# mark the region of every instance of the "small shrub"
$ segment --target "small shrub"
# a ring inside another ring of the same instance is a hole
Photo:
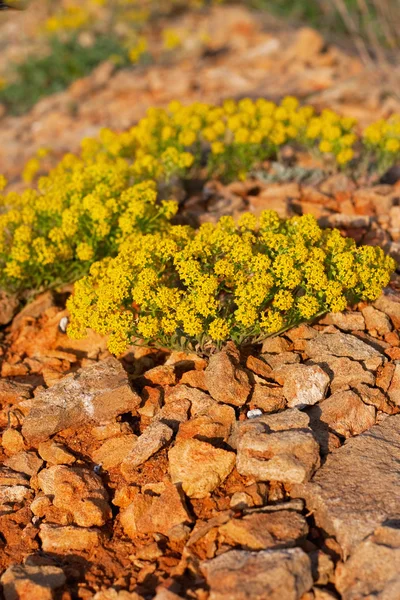
[[[248,213],[241,216],[237,223],[230,217],[222,217],[217,225],[203,224],[197,232],[186,226],[172,226],[165,234],[135,235],[123,241],[118,256],[93,264],[89,275],[75,284],[75,292],[68,302],[71,318],[68,334],[78,338],[86,335],[87,327],[109,336],[108,345],[111,352],[118,354],[139,338],[149,345],[173,348],[189,348],[205,352],[232,338],[237,344],[257,341],[330,311],[340,311],[360,300],[375,300],[388,283],[396,262],[379,248],[367,246],[357,247],[353,239],[343,238],[338,230],[322,230],[311,214],[282,221],[274,211],[264,211],[258,223],[254,215]]]
[[[279,159],[280,148],[288,144],[318,152],[327,158],[328,164],[349,165],[349,170],[367,158],[370,164],[379,163],[382,147],[374,143],[368,129],[362,139],[358,133],[354,121],[327,110],[318,115],[308,106],[301,107],[295,98],[287,97],[278,105],[263,99],[257,100],[226,101],[221,107],[197,102],[187,107],[173,101],[168,109],[152,108],[140,122],[126,133],[115,133],[104,128],[98,139],[84,139],[80,156],[67,155],[47,176],[39,179],[38,184],[19,194],[13,192],[2,196],[3,212],[0,216],[0,285],[11,289],[47,287],[74,280],[88,272],[90,265],[101,258],[116,255],[122,242],[131,233],[146,233],[165,229],[177,209],[177,202],[168,199],[168,182],[176,178],[207,177],[216,176],[229,180],[243,178],[266,159]],[[390,129],[390,142],[397,141],[396,147],[385,142],[385,165],[400,158],[399,133]],[[25,175],[28,180],[40,166],[37,158],[27,166]]]

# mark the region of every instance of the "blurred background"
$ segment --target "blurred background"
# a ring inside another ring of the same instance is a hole
[[[227,97],[260,96],[278,100],[286,94],[293,94],[320,108],[326,106],[355,117],[363,124],[400,111],[400,79],[397,59],[400,45],[400,2],[395,0],[249,0],[242,2],[219,0],[19,0],[18,7],[25,9],[0,11],[0,166],[2,172],[13,177],[31,155],[50,147],[56,155],[75,150],[83,136],[95,135],[102,125],[119,130],[129,127],[143,115],[148,106],[165,104],[176,97],[185,103],[195,100],[217,102]]]

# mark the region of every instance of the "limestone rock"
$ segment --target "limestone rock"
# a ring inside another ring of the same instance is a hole
[[[369,371],[363,368],[362,364],[347,357],[337,357],[330,355],[322,355],[307,362],[314,364],[318,364],[325,372],[329,374],[332,379],[330,389],[332,393],[350,387],[356,386],[361,383],[370,385],[374,385],[375,381],[374,375]]]
[[[108,496],[99,476],[86,468],[76,467],[69,467],[62,465],[57,465],[41,471],[38,475],[38,481],[41,488],[46,495],[52,497],[53,505],[57,508],[71,514],[75,523],[83,527],[100,526],[104,525],[107,520],[111,518],[111,511],[108,501]]]
[[[241,475],[252,477],[258,481],[268,481],[272,480],[287,483],[298,483],[308,480],[320,463],[319,452],[319,447],[310,429],[291,428],[290,416],[285,418],[285,414],[292,411],[285,411],[274,415],[268,415],[243,424],[239,430],[237,454],[237,470]],[[281,427],[281,430],[274,430],[274,419],[276,428]],[[305,420],[308,425],[308,417],[304,414]],[[296,413],[301,412],[293,409]]]
[[[40,443],[38,447],[38,452],[42,459],[48,463],[55,465],[67,465],[72,464],[76,461],[76,457],[61,444],[52,441]]]
[[[286,405],[286,401],[282,389],[283,388],[264,385],[260,383],[255,383],[253,394],[251,398],[251,402],[255,407],[260,408],[263,412],[267,413],[279,411],[284,409]]]
[[[39,537],[42,543],[42,548],[44,552],[64,553],[68,554],[74,551],[90,551],[97,547],[101,544],[101,534],[99,530],[94,528],[87,528],[72,526],[62,526],[44,523],[40,525]]]
[[[225,450],[221,448],[217,448],[206,442],[191,438],[178,441],[168,454],[169,466],[172,482],[176,484],[181,484],[183,490],[189,497],[196,498],[204,498],[221,484],[231,472],[235,464],[235,453]]]
[[[182,492],[174,485],[167,481],[161,483],[156,490],[149,490],[149,493],[142,493],[137,490],[134,493],[132,502],[122,511],[120,516],[121,524],[126,534],[133,539],[139,534],[147,534],[158,533],[169,536],[174,528],[191,523],[192,519],[188,512]]]
[[[32,409],[24,421],[22,431],[25,438],[30,442],[39,442],[45,440],[55,433],[64,429],[77,426],[88,421],[93,421],[100,424],[108,421],[122,413],[132,411],[140,405],[141,400],[138,394],[132,390],[129,384],[128,377],[121,364],[114,358],[110,358],[64,378],[49,389],[42,392],[35,398]]]
[[[338,565],[336,572],[336,587],[342,596],[343,600],[360,600],[373,598],[377,600],[388,600],[400,597],[400,529],[395,525],[391,527],[390,523],[377,528],[366,540],[363,540],[346,562]]]
[[[121,464],[121,471],[125,478],[129,480],[137,467],[145,462],[154,454],[166,445],[171,439],[173,435],[173,430],[167,425],[161,422],[155,422],[148,427],[136,440],[131,451],[124,459]]]
[[[294,546],[299,540],[307,535],[308,531],[308,527],[305,518],[301,515],[294,511],[282,510],[274,512],[256,512],[246,515],[241,518],[231,519],[219,528],[219,533],[230,543],[237,544],[249,550],[263,550],[271,548],[285,548]]]
[[[366,324],[368,331],[375,332],[381,336],[383,336],[390,332],[392,328],[390,321],[388,317],[385,313],[378,310],[372,306],[369,305],[362,309],[362,313],[365,319]]]
[[[389,289],[385,289],[383,294],[374,302],[374,306],[388,316],[389,316],[396,330],[400,328],[400,300],[398,295]]]
[[[389,402],[385,394],[377,387],[370,387],[367,385],[360,383],[354,388],[360,396],[364,403],[374,406],[379,411],[389,414],[395,414],[400,412],[400,406],[395,406],[390,403]]]
[[[320,334],[316,337],[306,342],[305,347],[305,352],[309,357],[318,359],[320,356],[328,354],[339,357],[348,357],[354,360],[366,360],[371,358],[380,357],[381,353],[377,350],[356,337],[352,335],[340,332],[331,334]]]
[[[319,324],[329,325],[333,325],[342,330],[343,331],[365,331],[365,323],[363,314],[359,312],[346,311],[344,312],[328,313],[326,316],[319,320]]]
[[[23,437],[21,433],[17,430],[9,427],[4,432],[2,436],[1,443],[2,446],[7,453],[7,454],[12,455],[20,452],[25,449],[25,445]]]
[[[10,322],[17,311],[19,305],[19,301],[16,295],[9,294],[3,290],[0,290],[0,325],[6,325]]]
[[[393,374],[388,391],[388,395],[391,402],[400,408],[400,363],[396,363]]]
[[[287,401],[288,406],[292,408],[303,408],[309,405],[313,405],[323,400],[330,382],[330,378],[325,371],[318,366],[309,366],[301,364],[283,367],[274,372],[274,377],[278,382],[283,384],[283,393]]]
[[[299,600],[312,586],[311,565],[309,557],[299,548],[292,549],[270,550],[255,552],[240,550],[232,550],[201,564],[201,569],[210,588],[209,600],[247,600],[251,597],[251,600]]]
[[[29,452],[23,451],[16,454],[5,460],[3,464],[8,467],[14,470],[19,472],[24,473],[30,476],[36,475],[43,465],[43,461],[39,458],[35,452]]]
[[[53,600],[53,591],[63,586],[66,581],[66,577],[62,569],[56,566],[42,565],[26,565],[12,565],[3,573],[0,580],[3,587],[3,591],[5,600],[28,600],[29,598],[37,600]]]
[[[101,447],[94,451],[92,455],[93,461],[97,464],[101,465],[104,470],[108,470],[121,464],[132,451],[137,441],[137,436],[133,434],[126,435],[108,439],[103,443]]]
[[[345,558],[369,535],[383,522],[393,517],[398,517],[400,488],[399,470],[400,456],[400,415],[388,416],[382,423],[371,428],[367,432],[347,441],[343,446],[328,456],[325,463],[314,476],[311,482],[293,487],[291,491],[292,497],[299,497],[304,499],[309,510],[313,512],[317,525],[330,535],[336,538],[342,549]]]
[[[222,351],[215,354],[210,358],[208,366],[205,371],[205,379],[207,387],[211,395],[215,400],[236,406],[242,406],[247,401],[251,388],[248,375],[240,365],[240,359],[238,350],[233,343],[228,343]]]
[[[375,417],[376,411],[374,406],[366,405],[354,391],[343,391],[335,393],[318,405],[310,410],[310,416],[313,421],[319,421],[326,424],[328,428],[337,434],[344,436],[346,438],[357,435],[367,430],[375,424]]]
[[[13,503],[21,504],[31,493],[29,488],[24,486],[18,485],[12,486],[0,486],[0,504],[15,504]]]

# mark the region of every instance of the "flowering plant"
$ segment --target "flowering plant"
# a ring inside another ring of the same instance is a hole
[[[117,133],[103,129],[98,139],[84,139],[80,156],[66,155],[51,172],[20,194],[13,192],[2,195],[3,212],[0,216],[0,285],[12,289],[45,287],[73,280],[88,272],[91,263],[108,256],[115,256],[127,234],[163,231],[177,210],[177,203],[169,198],[168,183],[178,178],[219,176],[228,179],[243,178],[260,163],[279,154],[279,150],[288,143],[316,150],[341,166],[352,164],[357,152],[362,155],[362,142],[355,132],[355,121],[325,110],[318,117],[311,106],[300,106],[295,98],[287,97],[278,105],[263,99],[255,100],[227,101],[221,106],[199,103],[185,106],[173,101],[167,109],[152,108],[142,120],[127,132]],[[400,143],[395,136],[398,125],[393,122],[386,131],[385,154],[394,163],[400,156]],[[376,124],[364,132],[364,146],[369,153],[377,152],[378,160],[383,151],[374,132],[384,127]],[[27,165],[26,179],[30,179],[38,168],[38,157]]]
[[[230,217],[222,217],[217,224],[204,224],[196,231],[187,226],[172,226],[164,233],[131,236],[121,244],[118,256],[93,264],[89,275],[75,284],[75,292],[68,302],[71,318],[68,335],[79,338],[86,335],[87,326],[108,337],[108,348],[118,355],[139,337],[149,345],[173,348],[191,348],[205,352],[232,338],[236,343],[255,342],[330,311],[339,311],[360,300],[375,300],[388,283],[396,262],[379,248],[367,246],[357,247],[352,238],[343,238],[338,230],[322,230],[311,214],[282,221],[274,211],[264,211],[258,221],[251,213],[242,214],[237,223]]]

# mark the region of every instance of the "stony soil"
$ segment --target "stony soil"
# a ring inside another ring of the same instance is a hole
[[[68,151],[75,151],[83,137],[95,135],[103,126],[122,131],[131,126],[144,115],[149,106],[165,106],[177,97],[186,103],[195,101],[218,102],[225,98],[266,97],[276,101],[288,94],[294,94],[319,108],[328,107],[358,119],[364,124],[400,111],[400,101],[397,93],[400,74],[395,67],[388,72],[365,67],[359,58],[324,40],[318,32],[310,28],[290,29],[265,13],[257,14],[240,5],[213,8],[200,14],[188,14],[150,28],[147,34],[154,59],[153,66],[119,71],[110,63],[103,63],[91,75],[72,84],[68,90],[43,99],[26,116],[14,117],[0,114],[0,162],[2,172],[12,179],[20,173],[21,165],[41,147],[50,147],[56,157]],[[39,1],[29,12],[10,17],[3,29],[0,73],[4,62],[37,52],[37,23],[31,17],[42,18]],[[182,34],[183,48],[166,55],[162,50],[161,33],[164,25]],[[204,36],[209,40],[205,45]]]
[[[132,347],[119,361],[108,354],[104,338],[93,334],[78,342],[67,339],[65,300],[71,289],[44,293],[20,310],[15,298],[3,294],[0,299],[1,348],[0,409],[0,598],[6,600],[183,600],[361,600],[394,600],[400,597],[399,469],[400,459],[400,311],[399,280],[396,274],[389,288],[371,307],[363,304],[343,314],[327,315],[316,324],[303,326],[239,352],[232,344],[211,358]],[[163,104],[176,97],[217,101],[225,96],[264,95],[276,98],[291,92],[369,121],[392,110],[396,100],[383,101],[385,84],[362,86],[369,76],[357,59],[325,44],[315,31],[268,30],[249,12],[237,7],[218,9],[201,17],[214,31],[214,52],[187,54],[172,64],[113,74],[107,65],[58,96],[41,101],[27,117],[0,120],[1,167],[13,177],[37,146],[55,145],[56,152],[75,149],[81,136],[95,133],[101,124],[121,128],[133,123],[149,105]],[[336,226],[362,243],[379,244],[400,260],[400,188],[396,181],[358,186],[343,175],[282,183],[292,167],[288,156],[282,173],[271,164],[269,176],[227,186],[209,181],[194,190],[177,190],[181,199],[180,219],[196,223],[217,219],[221,215],[274,208],[283,216],[313,212],[323,226]],[[70,113],[71,97],[79,108]]]
[[[195,598],[201,600],[259,598],[318,599],[395,598],[400,593],[398,509],[400,427],[400,391],[399,348],[400,298],[390,289],[372,306],[359,305],[358,310],[327,316],[314,326],[305,325],[240,352],[232,344],[209,359],[178,352],[171,353],[132,347],[119,361],[106,353],[103,339],[93,336],[82,342],[70,342],[59,326],[65,314],[61,298],[46,293],[23,310],[5,332],[0,395],[1,410],[0,499],[1,580],[4,598],[127,600]]]

